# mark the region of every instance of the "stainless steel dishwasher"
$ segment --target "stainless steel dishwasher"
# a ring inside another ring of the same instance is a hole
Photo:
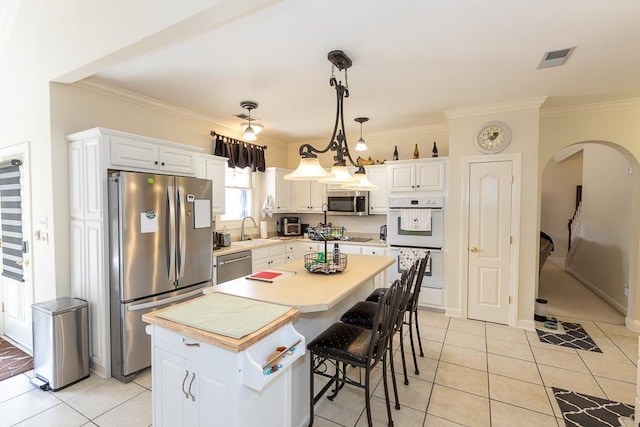
[[[248,275],[252,273],[252,254],[250,250],[248,250],[230,254],[217,256],[216,264],[217,274],[217,279],[216,283],[218,284],[241,277]]]

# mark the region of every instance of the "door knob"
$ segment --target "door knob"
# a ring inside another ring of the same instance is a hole
[[[29,266],[29,260],[22,260],[20,261],[16,261],[16,264],[22,266],[26,267]]]
[[[479,249],[478,248],[474,246],[475,247],[473,247],[469,250],[473,253],[475,253],[479,251]]]

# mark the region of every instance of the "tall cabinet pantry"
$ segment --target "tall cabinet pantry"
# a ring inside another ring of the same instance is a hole
[[[89,301],[89,344],[90,368],[100,376],[111,377],[109,302],[109,254],[108,193],[107,188],[108,170],[134,171],[195,177],[198,173],[201,148],[102,128],[94,128],[66,136],[69,143],[70,218],[70,252],[72,296]]]

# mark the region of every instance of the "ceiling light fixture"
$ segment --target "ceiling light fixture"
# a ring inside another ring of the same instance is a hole
[[[243,134],[250,125],[255,135],[257,135],[262,131],[263,127],[261,124],[257,123],[255,118],[251,118],[251,122],[243,122],[242,121],[241,126],[243,132]]]
[[[358,117],[353,120],[359,123],[360,123],[360,138],[357,143],[355,147],[356,152],[357,151],[366,151],[368,148],[362,136],[362,124],[368,121],[369,119],[365,117]]]
[[[256,102],[250,101],[242,101],[240,104],[242,108],[247,109],[248,111],[248,116],[247,123],[246,129],[243,125],[243,134],[242,139],[249,141],[254,141],[258,138],[256,136],[259,131],[257,132],[254,130],[251,117],[251,109],[257,109],[258,105]]]
[[[363,167],[356,164],[350,155],[345,132],[343,112],[344,98],[349,96],[347,69],[351,67],[352,61],[345,53],[339,50],[335,50],[328,53],[328,58],[332,65],[332,71],[330,79],[330,86],[334,87],[336,92],[337,106],[336,116],[332,135],[330,141],[326,147],[322,149],[315,148],[309,144],[304,144],[299,147],[300,162],[297,169],[283,177],[288,180],[318,180],[322,182],[329,182],[339,184],[346,184],[355,189],[366,189],[358,186],[362,181],[358,179],[358,175],[367,177]],[[322,168],[316,154],[335,151],[333,168],[331,174]],[[355,180],[347,170],[347,160],[355,167],[359,167]],[[336,67],[339,71],[344,71],[344,85],[334,77]],[[376,189],[377,187],[369,182],[371,186],[367,189]]]

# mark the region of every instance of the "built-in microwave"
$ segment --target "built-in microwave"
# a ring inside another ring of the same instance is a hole
[[[368,215],[369,207],[369,192],[365,191],[337,191],[333,192],[327,192],[327,213],[333,215],[356,215],[361,216]]]

